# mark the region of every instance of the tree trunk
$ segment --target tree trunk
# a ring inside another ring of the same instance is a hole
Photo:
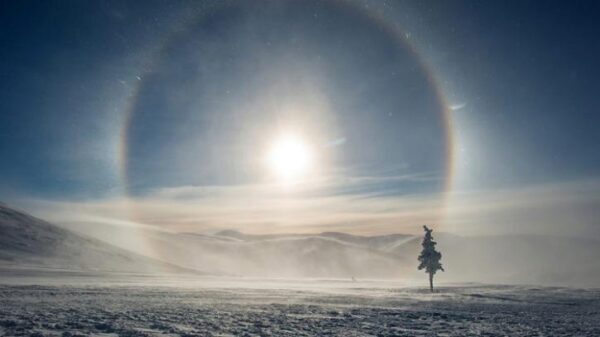
[[[430,273],[429,276],[430,291],[433,292],[433,273]]]

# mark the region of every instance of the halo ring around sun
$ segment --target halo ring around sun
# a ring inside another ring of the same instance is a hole
[[[409,52],[416,61],[430,88],[434,93],[440,107],[439,117],[443,128],[445,144],[445,170],[442,193],[442,197],[444,201],[451,190],[455,166],[454,160],[455,152],[455,139],[450,105],[447,102],[441,86],[431,68],[426,63],[424,59],[402,29],[382,12],[367,8],[352,1],[331,1],[332,5],[344,7],[351,10],[365,18],[380,29],[381,33],[390,37],[392,41]],[[128,169],[129,163],[129,133],[139,99],[139,95],[145,83],[144,78],[144,72],[138,78],[137,85],[132,89],[128,99],[125,103],[117,151],[118,155],[117,161],[124,196],[129,197],[131,188]],[[163,42],[146,68],[148,72],[152,71],[154,65],[161,60],[165,52],[171,45],[177,36],[193,25],[204,20],[209,13],[219,10],[218,6],[189,18],[187,23],[165,38]]]

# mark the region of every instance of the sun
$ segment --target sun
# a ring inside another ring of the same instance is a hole
[[[314,157],[313,152],[307,142],[297,135],[289,134],[285,134],[276,139],[272,144],[268,153],[266,163],[271,172],[283,182],[289,183],[299,180],[307,175],[314,164]]]

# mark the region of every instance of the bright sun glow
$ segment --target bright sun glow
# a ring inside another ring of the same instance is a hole
[[[270,170],[284,182],[291,182],[299,179],[306,175],[311,168],[314,160],[310,147],[301,138],[291,135],[285,135],[274,142],[268,154],[267,160],[267,164]]]

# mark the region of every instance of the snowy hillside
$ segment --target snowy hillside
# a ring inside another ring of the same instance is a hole
[[[96,239],[88,238],[0,204],[0,264],[3,268],[12,267],[43,268],[79,271],[126,272],[136,273],[175,272],[192,272],[171,264],[158,261],[111,245]]]

